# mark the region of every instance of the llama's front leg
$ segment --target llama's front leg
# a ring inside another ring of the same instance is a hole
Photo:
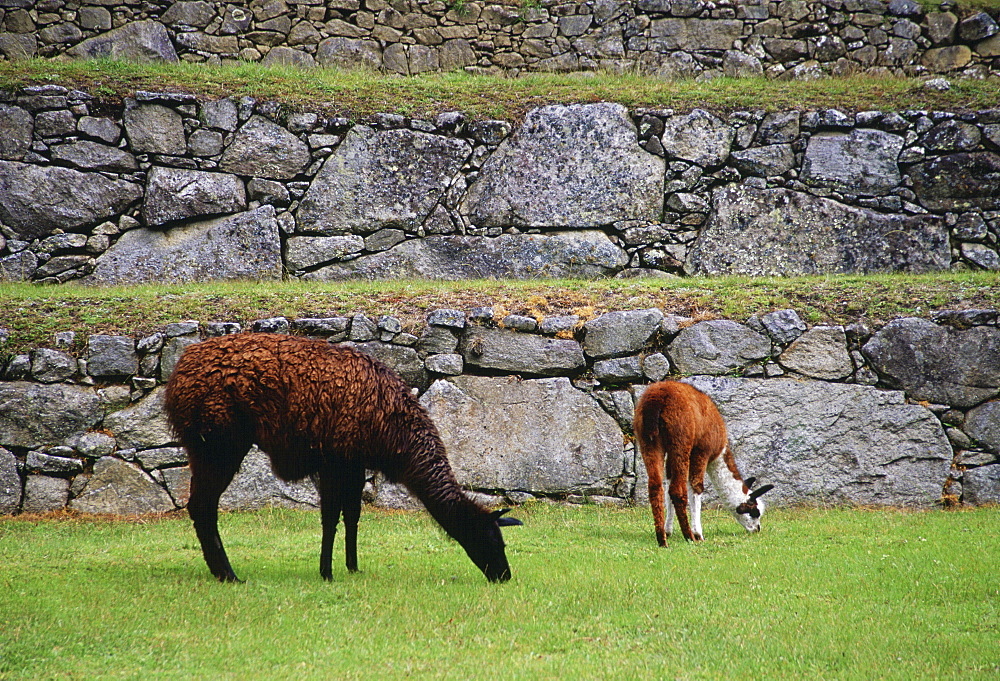
[[[350,572],[358,572],[357,543],[357,533],[362,503],[362,494],[365,482],[365,472],[364,467],[359,465],[355,466],[351,465],[344,476],[343,500],[343,510],[345,529],[346,568]]]
[[[334,475],[330,470],[324,469],[314,478],[320,499],[322,533],[320,559],[320,573],[322,578],[327,581],[332,581],[332,551],[337,527],[340,517],[342,505],[342,498],[340,486],[336,483]]]

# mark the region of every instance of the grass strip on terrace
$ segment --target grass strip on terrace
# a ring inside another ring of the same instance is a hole
[[[863,321],[877,325],[898,317],[926,316],[939,309],[1000,309],[1000,274],[987,272],[950,272],[920,275],[849,275],[818,277],[739,277],[600,280],[458,281],[397,280],[332,283],[295,281],[281,282],[231,282],[102,287],[67,284],[58,286],[0,283],[0,325],[10,336],[0,350],[0,356],[50,346],[55,332],[76,331],[79,350],[89,333],[142,336],[160,330],[164,324],[185,320],[237,322],[246,325],[258,319],[282,316],[289,318],[339,316],[362,313],[374,318],[383,314],[399,317],[407,331],[424,327],[426,313],[436,309],[470,310],[475,307],[492,306],[496,316],[512,313],[541,317],[576,313],[584,321],[607,311],[656,307],[665,312],[700,319],[727,318],[737,321],[791,307],[809,324]]]
[[[458,110],[473,118],[520,119],[528,109],[542,105],[613,101],[631,108],[737,110],[798,110],[836,108],[844,111],[921,109],[951,111],[996,108],[1000,79],[951,79],[951,88],[945,91],[929,90],[922,85],[927,78],[910,78],[857,76],[806,81],[783,81],[761,78],[719,78],[708,81],[660,79],[636,73],[585,72],[568,74],[530,73],[515,77],[469,74],[462,72],[436,73],[407,77],[361,70],[309,69],[242,63],[215,66],[182,62],[145,64],[106,60],[70,61],[32,60],[0,61],[0,89],[15,89],[29,85],[57,84],[113,100],[131,96],[138,90],[185,92],[209,98],[246,95],[265,100],[278,100],[293,108],[312,110],[359,120],[376,113],[396,113],[425,119],[443,111]]]

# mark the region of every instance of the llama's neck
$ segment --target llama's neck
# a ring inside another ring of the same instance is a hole
[[[723,453],[708,463],[707,472],[717,493],[722,499],[724,503],[730,510],[747,501],[748,495],[744,490],[744,484],[741,478],[730,469],[726,462],[727,452],[724,448]]]

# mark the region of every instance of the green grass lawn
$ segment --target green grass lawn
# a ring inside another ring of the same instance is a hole
[[[777,510],[766,515],[764,532],[749,536],[723,512],[706,512],[706,542],[697,546],[674,540],[668,549],[656,548],[648,510],[538,505],[516,509],[525,526],[506,529],[514,580],[503,585],[489,585],[462,552],[423,514],[364,511],[359,540],[362,573],[345,573],[342,542],[338,539],[333,583],[318,578],[319,518],[316,512],[268,510],[223,515],[222,534],[242,584],[219,584],[209,576],[186,516],[134,523],[72,519],[2,519],[0,527],[0,678],[378,679],[382,678],[627,679],[921,679],[928,678],[995,679],[1000,671],[1000,586],[995,563],[1000,551],[1000,517],[996,508],[962,511]]]

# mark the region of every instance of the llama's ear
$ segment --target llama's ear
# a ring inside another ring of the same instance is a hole
[[[769,484],[761,487],[751,492],[749,496],[749,500],[754,500],[758,498],[769,491],[774,488],[774,484]]]
[[[754,485],[756,482],[756,478],[754,477],[749,477],[744,480],[744,483],[748,489],[752,489]]]
[[[495,511],[490,514],[491,518],[495,520],[500,527],[509,526],[520,526],[524,524],[516,518],[502,517],[512,509],[502,509]]]

